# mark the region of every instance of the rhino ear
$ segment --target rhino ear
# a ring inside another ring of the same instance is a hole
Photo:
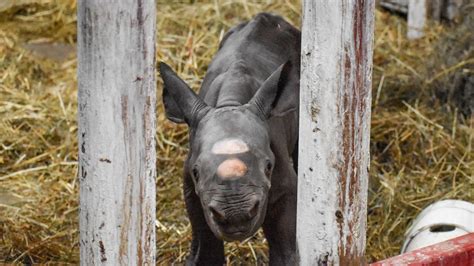
[[[210,109],[194,92],[167,64],[161,62],[159,65],[160,73],[164,83],[163,94],[162,96],[166,115],[168,119],[176,123],[181,123],[185,122],[190,126],[202,116],[203,111]]]
[[[290,80],[293,73],[292,68],[292,62],[288,61],[276,69],[264,82],[253,97],[249,102],[249,106],[252,111],[257,114],[263,119],[267,119],[271,116],[282,116],[291,111],[295,110],[297,107],[292,100],[295,96],[293,95],[298,92],[293,92],[289,91],[286,94],[285,91],[293,89],[294,86],[290,86]]]

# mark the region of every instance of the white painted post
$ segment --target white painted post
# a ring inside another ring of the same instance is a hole
[[[80,203],[80,253],[81,265],[155,265],[155,140],[155,104],[156,100],[155,83],[155,29],[156,25],[155,2],[151,0],[80,0],[78,4],[78,120]]]
[[[347,0],[336,3],[325,0],[305,0],[303,6],[302,41],[302,66],[301,81],[298,180],[297,241],[300,265],[363,265],[365,249],[369,155],[371,90],[375,0]]]
[[[427,19],[427,4],[426,0],[409,0],[408,7],[408,17],[407,22],[408,26],[407,33],[407,38],[412,40],[420,38],[424,36],[424,30]]]

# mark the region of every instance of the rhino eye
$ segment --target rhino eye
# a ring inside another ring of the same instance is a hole
[[[268,159],[266,162],[265,170],[265,174],[268,178],[270,175],[272,170],[272,166],[273,167],[271,162]]]
[[[192,169],[192,174],[193,178],[195,181],[196,183],[199,179],[199,172],[196,166]]]

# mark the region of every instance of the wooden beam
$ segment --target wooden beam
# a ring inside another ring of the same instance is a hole
[[[464,0],[422,0],[425,2],[426,14],[429,18],[436,21],[440,21],[442,17],[443,18],[448,20],[457,22],[459,19]],[[386,9],[404,14],[409,14],[409,6],[412,5],[415,9],[412,11],[416,13],[419,12],[419,4],[418,0],[380,0],[380,6]]]
[[[444,5],[443,16],[447,19],[451,21],[455,21],[459,19],[461,8],[463,4],[463,0],[443,0],[445,1]]]
[[[375,0],[350,0],[342,1],[337,4],[324,0],[305,0],[303,4],[301,93],[300,98],[300,118],[298,180],[297,241],[300,265],[363,265],[365,251],[370,127],[371,91]]]
[[[408,0],[380,0],[380,6],[387,9],[406,14],[408,13]]]
[[[81,265],[96,265],[100,264],[117,265],[155,265],[155,143],[154,139],[156,123],[155,118],[155,29],[156,25],[155,4],[154,0],[83,0],[78,2],[77,16],[78,20],[78,123],[80,202],[80,253]]]
[[[429,7],[432,21],[433,20],[439,22],[441,21],[441,17],[443,2],[443,0],[431,0]]]
[[[406,265],[440,266],[440,265],[449,266],[474,265],[474,232],[466,235],[462,236],[443,242],[396,256],[376,263],[370,264],[372,266]]]
[[[409,0],[408,11],[408,20],[407,39],[416,39],[420,38],[424,36],[424,29],[426,25],[427,19],[427,4],[426,0]]]

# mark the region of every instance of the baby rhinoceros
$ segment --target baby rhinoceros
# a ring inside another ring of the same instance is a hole
[[[296,265],[296,216],[298,112],[299,101],[300,31],[278,16],[261,13],[248,22],[242,23],[232,28],[224,37],[217,52],[209,66],[198,95],[164,63],[160,63],[160,72],[164,83],[163,100],[167,118],[176,123],[186,123],[189,127],[190,150],[184,166],[184,191],[185,201],[192,228],[192,243],[187,265],[225,265],[223,241],[243,240],[251,236],[262,226],[269,245],[270,265]]]

